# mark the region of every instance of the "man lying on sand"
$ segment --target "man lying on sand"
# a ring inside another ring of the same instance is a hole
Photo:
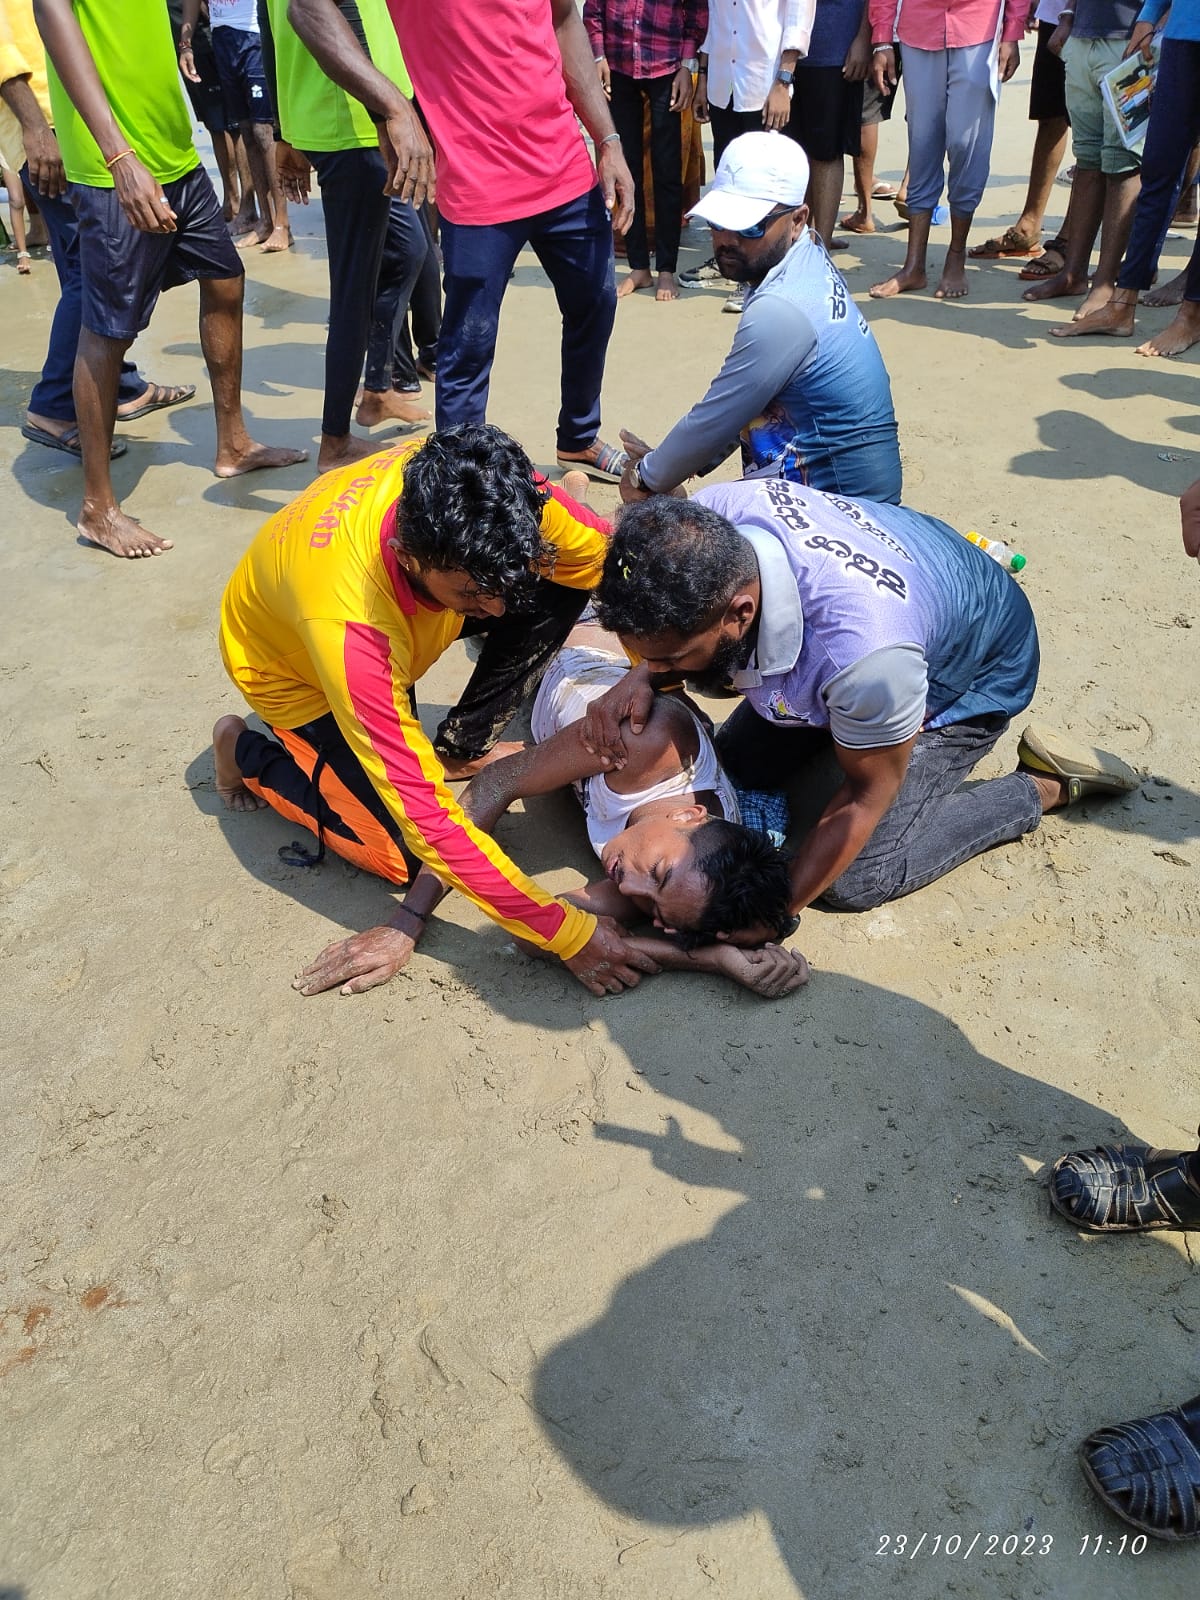
[[[581,908],[627,927],[649,921],[662,932],[628,941],[661,968],[722,974],[770,999],[791,992],[808,980],[805,958],[772,942],[792,931],[787,863],[764,836],[740,825],[738,801],[702,721],[684,702],[664,695],[656,696],[641,733],[626,732],[627,762],[619,772],[604,772],[601,760],[584,750],[579,729],[588,705],[625,676],[628,660],[605,650],[570,643],[549,666],[531,712],[534,744],[481,770],[462,795],[463,811],[477,827],[490,832],[514,801],[571,786],[586,814],[589,841],[606,870],[604,879],[564,898]],[[394,929],[382,928],[332,943],[296,981],[304,994],[341,986],[344,993],[359,992],[387,980],[406,963],[446,888],[434,872],[422,869],[402,904],[414,922],[396,938]],[[598,630],[580,628],[571,638],[605,639]]]

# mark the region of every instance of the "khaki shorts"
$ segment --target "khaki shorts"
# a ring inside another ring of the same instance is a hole
[[[1087,170],[1098,170],[1109,176],[1124,176],[1140,170],[1140,158],[1122,145],[1113,117],[1104,100],[1100,86],[1103,76],[1123,58],[1126,39],[1078,39],[1072,36],[1064,48],[1067,107],[1071,125],[1073,150],[1077,165]]]

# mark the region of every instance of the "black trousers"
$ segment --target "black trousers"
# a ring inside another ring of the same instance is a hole
[[[399,319],[393,361],[393,386],[399,389],[419,387],[420,379],[416,364],[418,360],[429,371],[435,371],[442,316],[442,302],[440,254],[430,225],[426,207],[421,207],[421,221],[427,237],[427,250],[409,301],[409,317]]]
[[[722,108],[710,104],[710,117],[713,140],[714,169],[718,165],[727,146],[735,138],[744,133],[763,130],[762,110],[748,111],[734,111],[731,106]]]
[[[650,111],[650,153],[654,200],[655,255],[658,271],[674,272],[677,267],[683,205],[681,115],[669,109],[674,75],[638,80],[613,71],[611,75],[611,111],[625,157],[635,181],[635,212],[625,241],[629,268],[642,271],[649,268],[644,171],[644,106],[648,103]]]
[[[364,388],[371,391],[384,392],[396,383],[395,358],[398,331],[406,316],[412,294],[432,245],[421,211],[395,197],[390,202],[385,240],[367,346]]]
[[[352,413],[367,347],[389,217],[389,201],[383,192],[387,174],[379,149],[355,148],[336,152],[304,152],[317,171],[325,219],[330,291],[322,432],[334,438],[349,434]]]

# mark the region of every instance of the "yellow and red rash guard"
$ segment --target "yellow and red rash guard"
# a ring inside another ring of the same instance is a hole
[[[445,784],[442,766],[411,708],[408,691],[460,634],[463,618],[416,597],[390,547],[405,460],[417,446],[406,444],[321,476],[308,491],[266,521],[231,578],[222,601],[220,642],[225,667],[253,709],[273,728],[293,729],[330,712],[415,854],[510,932],[564,959],[575,955],[592,936],[596,918],[551,896],[518,870],[492,839],[471,824]],[[594,588],[603,562],[608,524],[555,488],[542,516],[542,533],[558,550],[552,580],[570,588]]]

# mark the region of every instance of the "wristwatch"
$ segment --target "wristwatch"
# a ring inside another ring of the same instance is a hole
[[[641,470],[641,458],[631,462],[630,473],[633,487],[638,491],[648,494],[653,494],[654,492],[643,478]]]
[[[790,88],[794,86],[794,74],[792,70],[784,68],[780,68],[776,75],[778,82]]]
[[[683,58],[680,63],[681,67],[690,73],[697,73],[699,69],[699,62],[697,57]]]

